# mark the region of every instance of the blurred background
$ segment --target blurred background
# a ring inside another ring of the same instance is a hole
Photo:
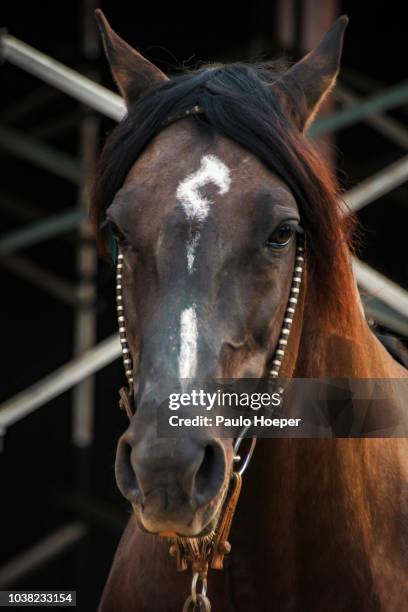
[[[0,205],[1,329],[0,484],[0,589],[76,589],[79,610],[95,610],[121,533],[130,511],[115,486],[113,468],[117,438],[126,426],[126,418],[118,407],[117,389],[125,383],[116,332],[113,268],[98,258],[86,225],[87,189],[95,158],[107,134],[113,129],[119,106],[113,97],[102,103],[103,91],[78,81],[78,72],[114,91],[114,86],[100,48],[92,11],[100,5],[116,31],[167,73],[205,61],[229,61],[279,57],[284,53],[296,60],[313,47],[339,14],[350,15],[338,88],[320,114],[310,134],[337,173],[349,205],[357,211],[363,232],[355,270],[369,316],[401,338],[408,335],[408,258],[407,254],[408,100],[406,21],[403,2],[368,3],[334,0],[256,0],[244,6],[233,3],[143,3],[84,0],[43,3],[3,1],[1,11],[1,56],[4,61],[0,67]],[[75,70],[74,76],[44,63],[38,55],[24,43]],[[86,89],[90,106],[80,102]]]

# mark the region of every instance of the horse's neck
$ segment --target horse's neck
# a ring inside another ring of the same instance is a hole
[[[264,566],[270,576],[277,572],[280,592],[274,595],[280,600],[299,578],[316,585],[326,580],[332,584],[332,591],[338,598],[349,588],[351,597],[357,597],[356,592],[362,592],[361,609],[368,609],[364,596],[374,581],[380,603],[387,601],[392,609],[398,609],[402,592],[395,588],[395,577],[403,578],[399,538],[404,537],[408,543],[408,530],[397,532],[404,520],[401,504],[401,485],[406,490],[408,479],[408,456],[406,439],[291,439],[259,440],[252,463],[245,477],[241,502],[239,506],[236,536],[247,556],[247,561],[266,580]],[[408,373],[393,360],[370,330],[356,301],[355,317],[350,335],[333,329],[330,333],[317,328],[313,314],[304,310],[301,324],[294,328],[294,342],[298,348],[298,359],[292,370],[293,377],[340,378],[401,378]],[[311,599],[311,609],[329,609],[332,602],[322,603]]]
[[[326,304],[322,305],[321,293],[305,265],[297,306],[281,370],[282,379],[301,378],[397,378],[407,376],[407,370],[396,363],[372,332],[367,324],[360,296],[350,262],[348,270],[344,275],[344,294],[347,298],[342,305],[340,296],[337,300],[342,309],[334,315]]]
[[[406,370],[398,364],[394,360],[372,332],[365,321],[361,319],[355,329],[358,333],[352,336],[348,336],[341,333],[337,334],[335,330],[323,335],[318,331],[303,331],[301,340],[299,353],[294,372],[294,377],[299,378],[397,378],[406,376]]]
[[[330,327],[325,329],[320,326],[313,304],[308,303],[308,297],[306,291],[301,306],[298,323],[293,342],[296,348],[296,354],[292,354],[293,364],[291,371],[291,377],[304,378],[399,378],[408,376],[407,370],[398,364],[394,360],[372,332],[366,320],[357,288],[350,310],[348,324],[336,327],[336,322],[332,323]]]
[[[254,592],[267,583],[271,598],[280,601],[290,592],[301,598],[305,609],[325,610],[332,609],[344,598],[354,602],[356,609],[371,610],[366,598],[368,592],[375,592],[381,604],[377,609],[398,610],[408,596],[404,547],[408,544],[407,511],[408,458],[406,441],[402,439],[259,439],[253,462],[245,477],[232,544],[235,551],[244,557],[243,566],[247,572],[253,572]],[[329,583],[333,601],[319,601]],[[276,581],[270,582],[271,576],[276,576]]]

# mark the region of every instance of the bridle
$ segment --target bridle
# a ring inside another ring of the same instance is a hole
[[[193,572],[190,594],[183,605],[183,612],[194,610],[211,611],[211,605],[207,595],[207,579],[208,569],[222,569],[224,557],[231,549],[228,537],[242,485],[242,477],[249,464],[256,446],[256,437],[251,437],[248,448],[243,456],[238,454],[244,439],[249,430],[250,425],[241,430],[234,443],[234,468],[231,474],[231,480],[221,503],[217,518],[217,523],[209,535],[194,537],[173,536],[169,553],[176,558],[178,571],[185,571],[190,563]],[[302,235],[297,234],[295,263],[289,296],[278,341],[267,378],[278,380],[279,375],[284,358],[299,296],[304,264],[304,240]],[[123,267],[124,257],[117,246],[116,273],[116,295],[119,332],[123,361],[128,387],[120,388],[120,408],[124,410],[130,420],[134,416],[133,373],[133,365],[126,333],[123,298]],[[199,105],[168,118],[161,126],[165,127],[176,120],[204,112]],[[281,386],[278,392],[283,393]]]

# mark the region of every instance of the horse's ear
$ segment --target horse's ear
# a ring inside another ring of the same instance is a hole
[[[167,80],[167,77],[155,66],[129,45],[113,31],[103,13],[99,8],[95,12],[96,21],[101,34],[106,55],[108,59],[114,79],[117,84],[120,91],[124,98],[128,108],[134,104],[141,94],[153,86],[158,85]]]
[[[298,128],[303,131],[310,125],[320,105],[335,83],[339,71],[344,32],[349,20],[347,16],[341,16],[324,36],[319,45],[301,60],[292,66],[274,86],[279,88],[278,94],[283,100],[284,109],[288,112]]]

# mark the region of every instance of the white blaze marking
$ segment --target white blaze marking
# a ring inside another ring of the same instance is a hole
[[[222,195],[228,192],[231,182],[229,169],[220,159],[213,155],[206,155],[202,157],[199,169],[185,178],[178,186],[176,195],[182,206],[188,220],[197,222],[202,225],[208,216],[211,200],[200,194],[200,188],[209,183],[215,184],[218,188],[219,195]],[[187,266],[189,274],[193,272],[195,256],[195,251],[198,244],[200,235],[198,230],[196,230],[193,237],[190,238],[186,246],[187,258]]]
[[[180,344],[179,367],[179,376],[181,379],[186,378],[193,378],[195,375],[197,363],[197,341],[198,337],[196,309],[195,305],[194,305],[182,311],[180,319]]]
[[[195,220],[202,222],[207,218],[211,201],[200,194],[199,189],[208,183],[213,183],[218,186],[221,195],[226,193],[229,189],[231,181],[229,169],[220,159],[213,155],[207,155],[202,157],[200,166],[198,170],[187,177],[179,184],[177,191],[177,197],[181,203],[188,219]]]
[[[183,208],[188,221],[197,225],[191,228],[191,234],[186,245],[187,268],[189,275],[194,272],[195,253],[200,237],[199,227],[203,225],[209,213],[210,206],[213,202],[200,193],[200,188],[209,183],[215,184],[218,188],[218,193],[222,195],[228,192],[231,182],[229,169],[220,159],[213,155],[206,155],[201,158],[199,169],[185,178],[178,186],[176,196]],[[195,304],[183,310],[180,317],[180,338],[179,375],[180,379],[192,378],[196,375],[197,361],[198,334],[196,305]]]
[[[193,270],[195,257],[195,250],[199,241],[199,233],[197,230],[193,237],[189,239],[186,246],[187,260],[187,264],[188,272],[192,274]]]

